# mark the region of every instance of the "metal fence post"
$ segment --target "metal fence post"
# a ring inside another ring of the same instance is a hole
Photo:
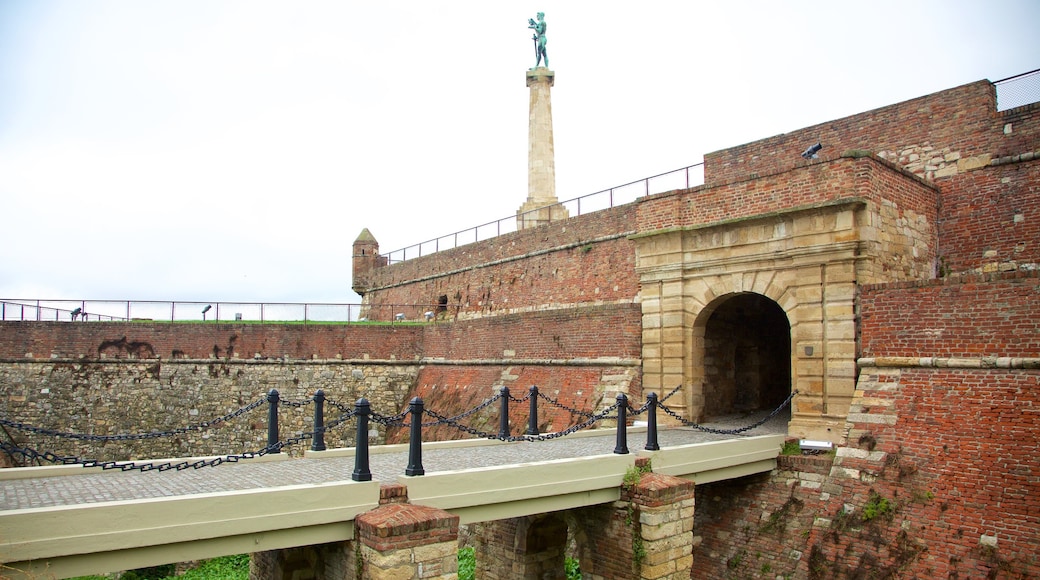
[[[529,415],[528,428],[526,432],[527,435],[539,435],[538,424],[538,410],[537,406],[538,392],[538,387],[533,385],[529,388]]]
[[[628,454],[629,452],[627,445],[627,409],[628,405],[627,396],[623,393],[619,393],[616,398],[618,404],[617,427],[616,446],[613,453],[618,454]]]
[[[503,386],[500,390],[500,421],[498,437],[502,439],[506,439],[510,436],[509,417],[509,390],[507,386]]]
[[[313,451],[322,451],[326,450],[326,446],[324,438],[325,429],[324,420],[324,407],[325,395],[323,390],[319,389],[314,393],[313,400],[315,404],[314,415],[314,426],[311,449]]]
[[[410,476],[419,476],[424,475],[424,470],[422,464],[421,437],[421,428],[424,405],[422,399],[418,397],[414,397],[409,404],[409,410],[411,417],[408,464],[405,471],[405,475]]]
[[[368,423],[370,411],[370,405],[366,398],[360,398],[355,405],[355,413],[357,420],[357,424],[355,450],[355,466],[352,476],[352,480],[357,481],[372,481],[372,476],[369,465],[369,456]]]
[[[653,451],[661,449],[658,443],[657,420],[656,414],[658,403],[658,395],[654,392],[650,392],[647,397],[648,415],[647,443],[644,449]]]
[[[267,395],[267,399],[269,403],[268,424],[268,440],[267,449],[268,453],[281,453],[278,447],[279,439],[278,414],[279,398],[279,392],[275,389],[271,389]]]

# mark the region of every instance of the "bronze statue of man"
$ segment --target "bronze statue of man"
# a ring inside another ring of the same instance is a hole
[[[546,49],[546,25],[543,12],[537,12],[537,22],[533,19],[529,19],[529,24],[528,28],[536,31],[532,38],[535,44],[536,58],[536,64],[535,68],[542,66],[542,61],[547,69],[549,65]]]

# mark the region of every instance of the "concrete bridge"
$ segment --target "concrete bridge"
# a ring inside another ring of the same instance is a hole
[[[488,522],[477,552],[486,578],[539,576],[557,564],[561,575],[568,527],[574,528],[584,569],[604,578],[645,578],[690,577],[694,485],[773,470],[785,438],[787,417],[777,417],[741,437],[681,427],[659,430],[660,450],[644,451],[645,429],[629,429],[626,438],[633,453],[614,453],[615,429],[597,429],[543,442],[506,442],[471,440],[423,443],[424,476],[402,476],[409,454],[403,445],[370,448],[372,481],[352,481],[356,450],[308,451],[303,459],[276,454],[201,469],[140,471],[74,466],[29,467],[0,470],[0,557],[5,577],[59,578],[251,552],[254,577],[320,577],[341,578],[454,577],[459,524]],[[638,482],[632,476],[648,459],[652,470]],[[608,545],[612,555],[600,553]],[[705,426],[732,427],[734,423]]]

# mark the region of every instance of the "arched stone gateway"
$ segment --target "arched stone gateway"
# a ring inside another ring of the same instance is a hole
[[[681,385],[680,393],[667,400],[667,405],[687,419],[699,422],[716,415],[773,408],[796,389],[788,432],[797,437],[839,441],[856,383],[856,318],[855,301],[857,282],[872,279],[876,248],[863,224],[876,223],[876,206],[861,199],[849,199],[716,223],[655,231],[634,236],[641,285],[644,391],[666,395]]]
[[[760,294],[745,292],[720,297],[702,311],[694,325],[703,328],[703,382],[704,414],[709,417],[774,409],[782,403],[791,392],[791,328],[786,314],[775,302]]]

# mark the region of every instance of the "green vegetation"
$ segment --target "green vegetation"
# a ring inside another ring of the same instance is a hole
[[[466,547],[458,550],[458,569],[457,571],[459,580],[472,580],[475,576],[475,550],[471,547]],[[582,580],[579,561],[569,557],[565,559],[565,572],[567,580]]]
[[[892,515],[895,509],[893,504],[886,498],[871,490],[870,495],[867,503],[863,506],[862,521],[867,522],[879,518],[888,517]]]
[[[652,467],[649,461],[642,467],[634,466],[627,469],[624,475],[622,485],[624,489],[629,489],[638,484],[644,474],[652,472]]]
[[[174,565],[166,565],[127,571],[120,576],[121,580],[165,580],[174,578],[184,580],[248,580],[249,574],[249,555],[243,555],[227,556],[205,561],[197,567],[187,571],[181,575],[174,575]],[[79,577],[72,580],[106,580],[115,576],[89,576]]]
[[[796,440],[789,440],[784,443],[781,450],[781,455],[801,455],[801,450],[799,442]]]
[[[458,551],[458,567],[457,571],[459,580],[472,580],[475,575],[475,549],[471,547],[464,547]]]

